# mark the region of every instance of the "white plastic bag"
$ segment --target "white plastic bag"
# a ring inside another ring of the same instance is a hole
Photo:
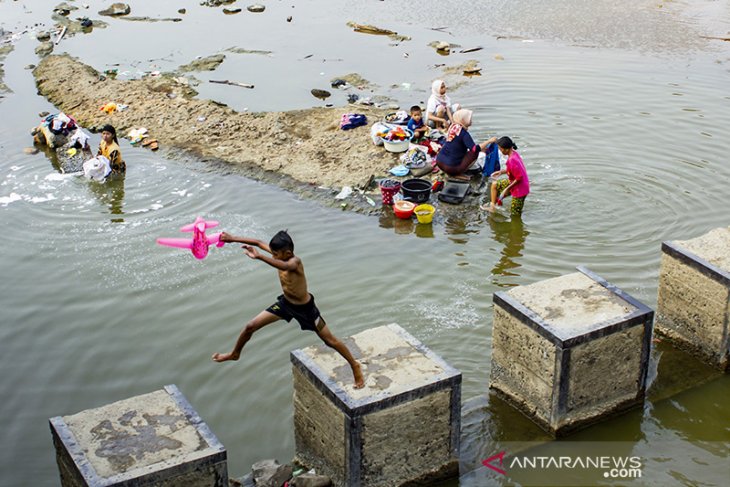
[[[376,146],[380,146],[384,145],[384,144],[380,136],[376,135],[379,133],[387,133],[390,128],[385,124],[381,122],[375,122],[371,127],[370,133],[372,141]]]

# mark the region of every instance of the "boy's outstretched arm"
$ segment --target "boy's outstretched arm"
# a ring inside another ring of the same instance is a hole
[[[277,269],[285,271],[293,271],[298,268],[300,261],[298,257],[294,256],[285,261],[261,254],[254,248],[247,245],[243,245],[244,251],[249,258],[256,260],[260,260]]]
[[[228,243],[242,243],[249,246],[254,246],[259,248],[267,252],[272,253],[267,243],[260,240],[251,238],[235,236],[230,234],[226,232],[222,232],[220,236],[220,241]]]

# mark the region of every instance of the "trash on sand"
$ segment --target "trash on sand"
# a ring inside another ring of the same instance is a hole
[[[399,165],[392,168],[389,171],[392,175],[397,176],[403,176],[407,175],[410,171],[407,167],[403,165]]]
[[[143,127],[140,128],[129,130],[127,137],[130,139],[130,144],[135,144],[141,141],[145,138],[147,133],[147,129]]]
[[[109,102],[104,105],[100,107],[100,110],[106,112],[104,113],[110,114],[117,110],[117,104],[113,102]]]
[[[343,186],[342,190],[335,197],[335,199],[340,200],[344,199],[348,197],[352,194],[353,190],[350,186]]]

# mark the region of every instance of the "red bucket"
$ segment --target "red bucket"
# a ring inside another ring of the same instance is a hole
[[[393,198],[400,190],[401,186],[401,182],[391,179],[385,179],[380,181],[379,186],[381,191],[383,204],[389,205],[393,205]]]

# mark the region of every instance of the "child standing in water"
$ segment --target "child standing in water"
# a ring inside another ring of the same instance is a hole
[[[243,243],[244,253],[251,259],[260,260],[277,269],[283,294],[278,297],[277,301],[248,322],[240,334],[232,351],[228,353],[214,353],[212,359],[217,362],[232,360],[238,360],[245,345],[256,331],[283,318],[288,322],[295,318],[303,330],[314,331],[326,345],[337,351],[349,364],[353,372],[355,389],[364,387],[364,380],[360,364],[356,361],[347,347],[331,333],[315,304],[314,298],[308,291],[302,261],[293,254],[294,247],[292,239],[286,231],[279,231],[268,244],[252,238],[236,237],[224,232],[220,236],[221,242],[234,243]],[[270,256],[260,254],[254,246],[272,255]]]
[[[481,206],[481,209],[491,212],[495,210],[497,204],[501,204],[502,199],[508,196],[512,197],[510,212],[512,216],[521,216],[523,210],[525,198],[529,194],[530,190],[529,179],[523,162],[520,155],[517,151],[517,147],[509,137],[504,136],[497,140],[497,144],[501,153],[508,157],[505,169],[493,172],[490,177],[494,179],[504,174],[508,174],[508,179],[502,179],[494,181],[491,186],[491,200],[489,204]]]
[[[111,125],[106,124],[102,129],[101,134],[102,139],[100,142],[99,149],[97,155],[102,155],[109,160],[112,173],[119,174],[126,172],[126,165],[121,156],[121,151],[119,146],[115,128]]]

